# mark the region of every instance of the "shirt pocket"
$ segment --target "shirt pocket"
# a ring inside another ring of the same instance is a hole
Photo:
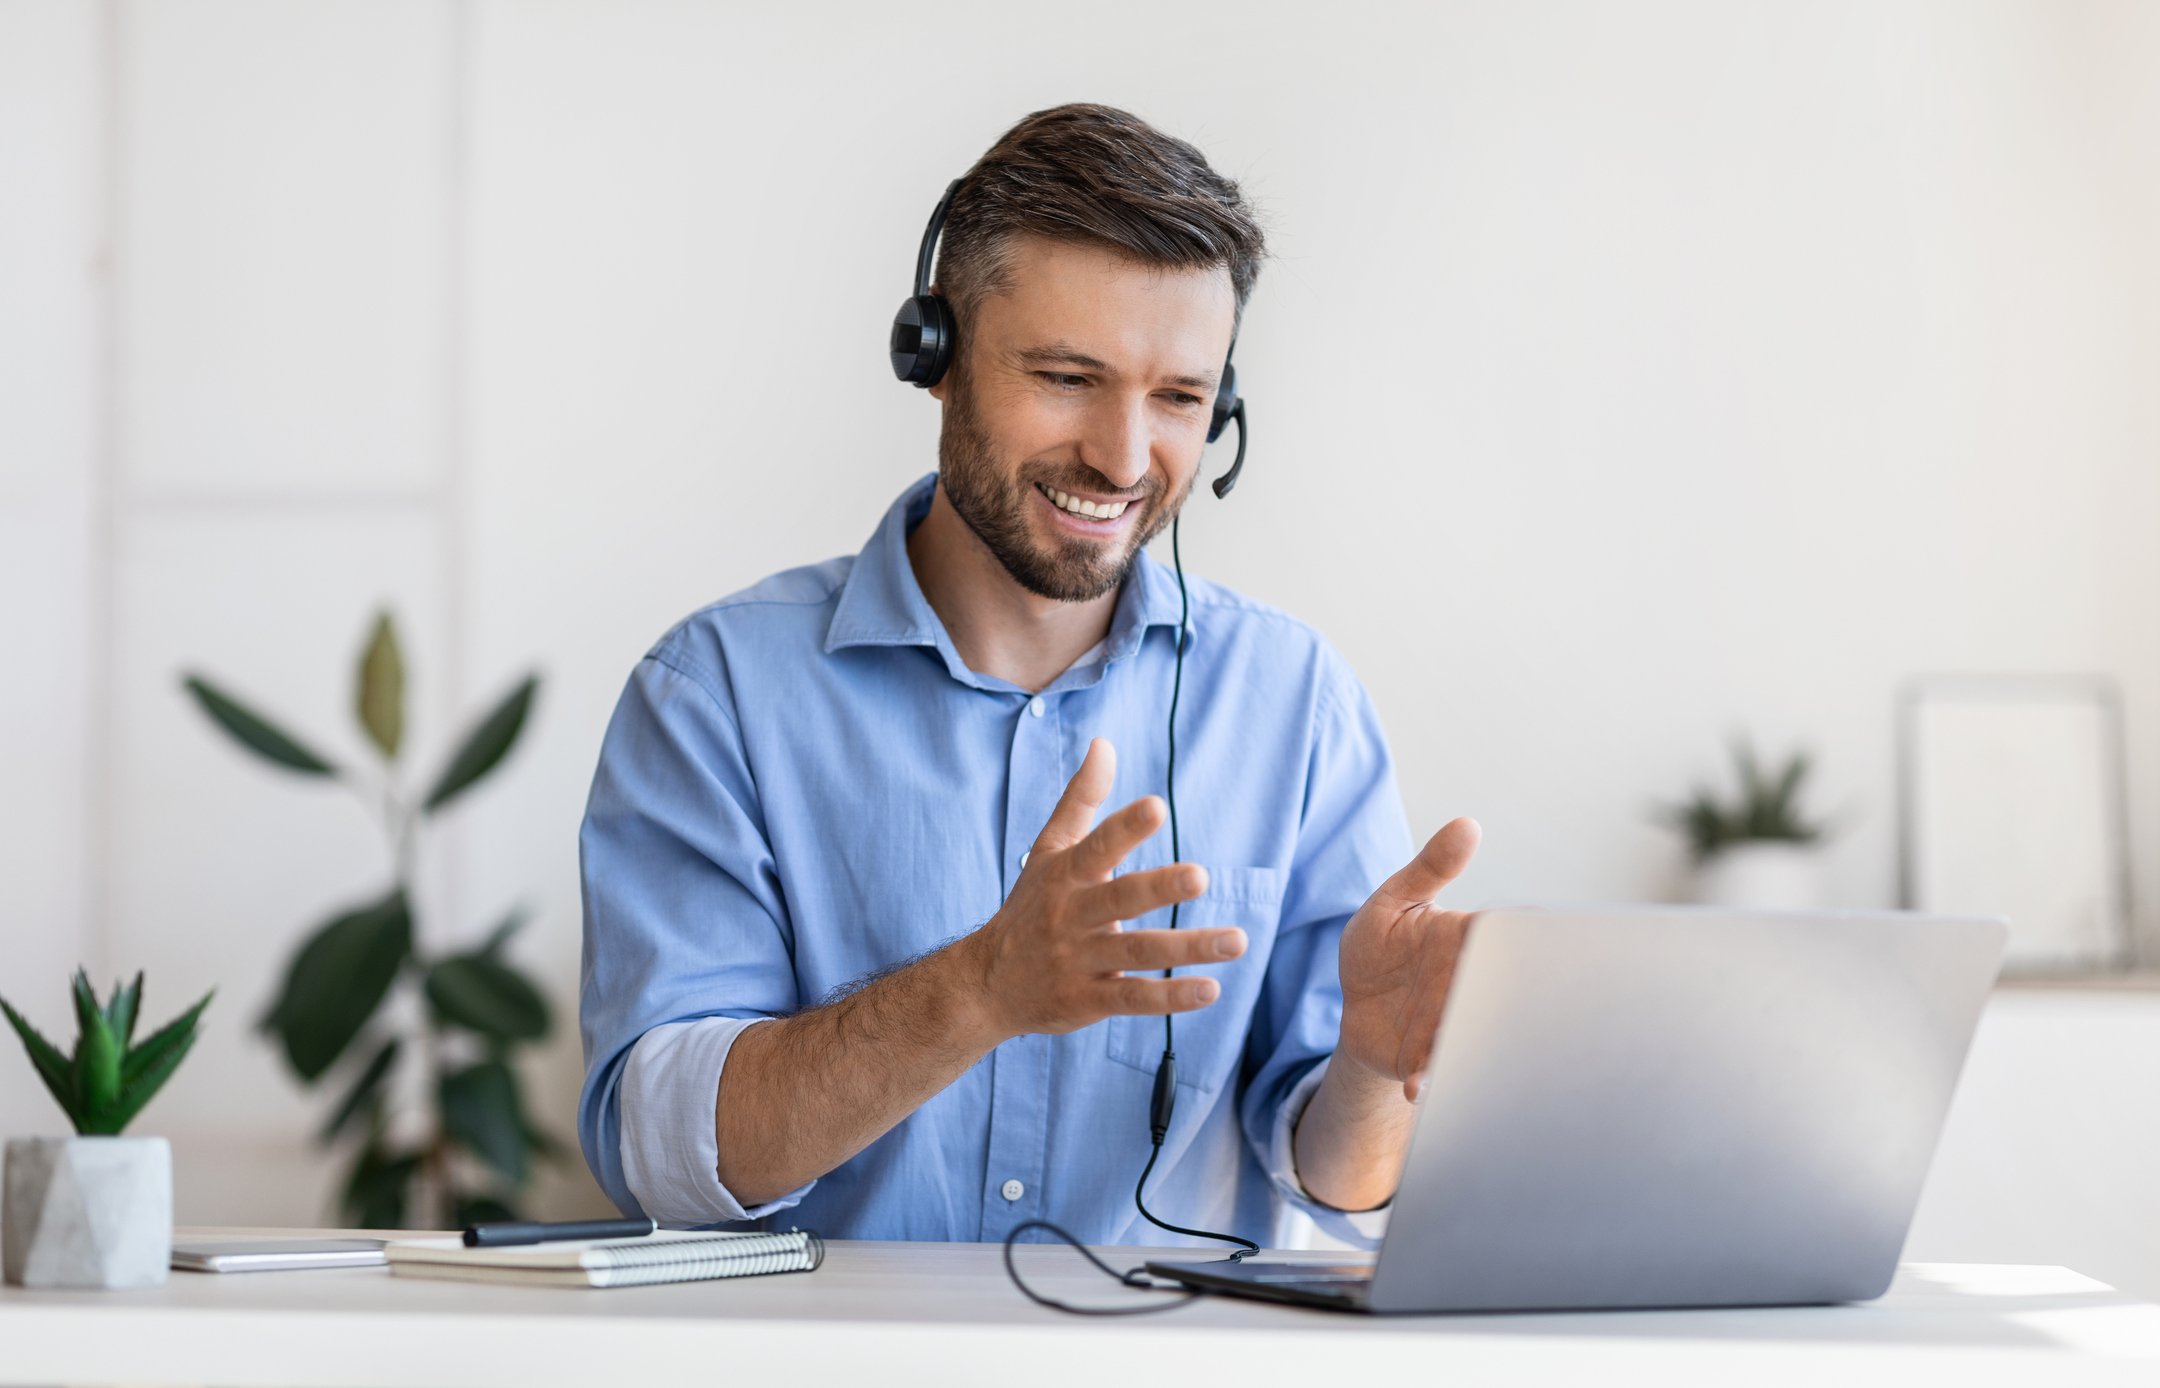
[[[1271,953],[1285,887],[1284,870],[1268,866],[1208,866],[1208,891],[1178,907],[1179,929],[1237,925],[1248,933],[1248,950],[1236,960],[1179,968],[1177,977],[1213,976],[1222,988],[1216,1000],[1203,1009],[1175,1014],[1175,1045],[1179,1084],[1209,1094],[1234,1084]],[[1103,1023],[1108,1058],[1152,1076],[1161,1062],[1165,1029],[1161,1015],[1119,1015]],[[1168,908],[1127,923],[1127,929],[1166,929],[1170,925]],[[1139,977],[1160,978],[1159,973],[1143,973]]]

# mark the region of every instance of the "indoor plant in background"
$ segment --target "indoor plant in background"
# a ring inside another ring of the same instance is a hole
[[[174,1072],[192,1045],[210,995],[139,1043],[134,1040],[142,996],[143,975],[99,1005],[85,972],[79,970],[72,985],[78,1035],[71,1055],[64,1055],[2,998],[0,1009],[25,1046],[32,1064],[77,1131],[74,1138],[11,1138],[6,1145],[0,1269],[7,1284],[31,1287],[114,1289],[160,1285],[166,1280],[173,1224],[170,1146],[163,1137],[124,1137],[122,1131]]]
[[[1659,820],[1685,834],[1692,855],[1694,901],[1717,906],[1806,909],[1824,906],[1826,896],[1821,847],[1825,827],[1802,812],[1797,801],[1812,763],[1806,751],[1796,751],[1779,766],[1764,768],[1750,743],[1741,738],[1733,746],[1740,793],[1729,802],[1700,785],[1686,801],[1660,809]]]
[[[388,612],[379,614],[357,663],[353,710],[375,757],[366,768],[339,767],[198,674],[187,675],[184,685],[205,713],[242,747],[287,773],[335,779],[355,792],[384,828],[391,882],[381,894],[340,911],[306,937],[290,961],[278,994],[260,1021],[302,1081],[314,1086],[336,1072],[344,1085],[318,1136],[324,1145],[350,1144],[353,1153],[340,1196],[341,1212],[357,1227],[405,1228],[409,1218],[438,1226],[517,1217],[514,1203],[529,1179],[534,1157],[555,1154],[556,1145],[528,1121],[514,1064],[514,1051],[547,1035],[550,1011],[537,988],[503,956],[505,944],[523,920],[515,910],[472,947],[432,956],[416,946],[413,879],[419,829],[498,766],[516,742],[533,702],[539,678],[529,675],[472,726],[420,795],[408,790],[399,762],[404,743],[405,668],[394,623]],[[393,1104],[401,1068],[410,1066],[407,1089],[429,1095],[424,1114]],[[403,987],[412,1006],[387,1005]]]

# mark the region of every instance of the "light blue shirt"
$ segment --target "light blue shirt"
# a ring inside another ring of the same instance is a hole
[[[578,1123],[588,1165],[619,1208],[687,1228],[754,1219],[842,1238],[995,1241],[1026,1219],[1050,1219],[1094,1243],[1182,1242],[1143,1223],[1131,1197],[1149,1146],[1149,1095],[1163,1040],[1160,1017],[1117,1017],[1065,1034],[1011,1038],[847,1163],[775,1201],[746,1208],[718,1181],[714,1116],[732,1043],[747,1026],[814,1006],[849,984],[940,947],[991,918],[1095,735],[1116,744],[1116,781],[1103,813],[1164,788],[1165,732],[1180,602],[1174,576],[1142,552],[1120,592],[1107,638],[1038,694],[967,668],[916,581],[904,543],[931,503],[934,473],[902,493],[860,554],[783,572],[699,611],[665,634],[633,671],[605,737],[580,838],[584,912],[581,1024],[587,1070]],[[1298,1184],[1289,1138],[1337,1040],[1341,1010],[1336,951],[1344,921],[1412,851],[1389,752],[1367,695],[1343,659],[1312,629],[1275,609],[1189,576],[1191,616],[1178,718],[1178,807],[1183,857],[1209,869],[1208,892],[1180,908],[1180,926],[1239,925],[1251,938],[1243,958],[1197,969],[1220,979],[1218,1001],[1177,1019],[1178,1103],[1148,1201],[1169,1222],[1285,1243],[1293,1212],[1321,1213]],[[1133,850],[1121,872],[1170,862],[1168,827]],[[1129,924],[1167,927],[1168,909]]]

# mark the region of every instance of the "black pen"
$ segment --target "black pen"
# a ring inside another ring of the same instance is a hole
[[[639,1237],[656,1232],[657,1222],[649,1218],[558,1222],[509,1221],[474,1224],[463,1231],[463,1241],[466,1247],[499,1247],[569,1240]]]

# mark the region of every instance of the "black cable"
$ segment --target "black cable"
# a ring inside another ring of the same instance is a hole
[[[1261,1251],[1258,1244],[1240,1236],[1188,1228],[1169,1223],[1159,1218],[1147,1209],[1143,1199],[1146,1183],[1161,1152],[1161,1139],[1157,1138],[1151,1145],[1150,1155],[1137,1183],[1134,1198],[1138,1210],[1148,1222],[1161,1229],[1178,1234],[1238,1245],[1236,1249],[1227,1255],[1225,1261],[1238,1262]]]
[[[1057,1224],[1044,1220],[1029,1220],[1015,1227],[1004,1240],[1003,1259],[1007,1272],[1016,1287],[1033,1302],[1048,1308],[1078,1315],[1108,1316],[1146,1314],[1175,1309],[1197,1299],[1203,1292],[1193,1288],[1163,1284],[1149,1280],[1143,1268],[1132,1268],[1121,1274],[1107,1264],[1079,1239]],[[1126,1286],[1139,1290],[1176,1293],[1177,1300],[1117,1307],[1094,1307],[1078,1306],[1046,1296],[1029,1287],[1018,1272],[1014,1259],[1014,1248],[1022,1233],[1038,1228],[1049,1232],[1070,1245],[1105,1275]]]
[[[1203,1294],[1197,1289],[1164,1286],[1150,1280],[1142,1267],[1118,1273],[1066,1229],[1046,1220],[1028,1220],[1015,1227],[1005,1238],[1003,1257],[1008,1276],[1023,1294],[1039,1305],[1077,1315],[1111,1316],[1153,1313],[1186,1305]],[[1106,1275],[1134,1289],[1181,1293],[1177,1301],[1121,1307],[1079,1307],[1043,1295],[1026,1285],[1015,1265],[1012,1251],[1021,1234],[1038,1227],[1070,1244]],[[1133,1194],[1137,1210],[1150,1225],[1174,1234],[1238,1245],[1225,1261],[1236,1262],[1260,1251],[1259,1244],[1237,1235],[1188,1228],[1163,1221],[1147,1208],[1144,1191],[1161,1153],[1175,1104],[1176,1077],[1173,1014],[1164,1013],[1165,1047],[1156,1075],[1150,1113],[1151,1147]],[[1180,620],[1177,628],[1172,698],[1170,702],[1166,770],[1166,798],[1171,835],[1171,862],[1181,861],[1175,798],[1175,717],[1181,691],[1183,654],[1189,617],[1189,597],[1182,569],[1178,517],[1172,519],[1173,558],[1180,594]],[[1170,929],[1177,930],[1179,903],[1172,902]],[[1164,979],[1173,977],[1173,969],[1165,968]]]
[[[1146,1183],[1159,1157],[1175,1101],[1175,1063],[1173,1013],[1164,1013],[1165,1043],[1163,1057],[1158,1067],[1151,1119],[1152,1140],[1150,1154],[1135,1189],[1135,1204],[1142,1217],[1157,1228],[1182,1235],[1238,1245],[1228,1259],[1233,1262],[1260,1251],[1258,1244],[1239,1236],[1176,1226],[1159,1218],[1148,1209],[1144,1199]],[[1179,517],[1173,517],[1172,548],[1181,601],[1180,616],[1176,638],[1173,689],[1167,728],[1166,797],[1171,838],[1171,862],[1182,860],[1174,788],[1176,754],[1175,719],[1181,691],[1183,657],[1189,618],[1189,597],[1183,572],[1179,536]],[[1178,929],[1179,902],[1172,902],[1170,930]],[[1173,978],[1173,969],[1163,969],[1164,979]]]

